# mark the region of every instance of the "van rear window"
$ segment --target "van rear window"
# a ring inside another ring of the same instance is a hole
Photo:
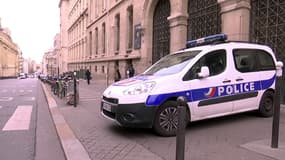
[[[270,70],[275,70],[275,67],[274,62],[271,55],[265,51],[261,50],[253,49],[236,49],[233,51],[234,55],[235,65],[237,70],[241,72],[252,72]]]

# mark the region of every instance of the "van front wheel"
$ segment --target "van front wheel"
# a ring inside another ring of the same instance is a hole
[[[273,115],[273,111],[274,99],[274,93],[270,91],[266,91],[263,95],[261,101],[260,100],[259,110],[259,114],[264,117],[269,117]]]
[[[178,105],[176,101],[168,101],[158,108],[155,118],[154,127],[155,132],[162,136],[175,136],[178,126],[178,114],[177,105]],[[189,115],[187,111],[186,113],[186,120],[185,118],[186,124],[185,122],[186,126],[189,120]]]

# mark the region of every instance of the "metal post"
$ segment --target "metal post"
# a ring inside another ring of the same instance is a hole
[[[275,96],[274,104],[273,121],[272,129],[272,133],[271,148],[278,148],[279,132],[279,128],[280,112],[280,83],[281,79],[280,77],[276,77],[275,87],[275,91],[274,98]]]
[[[181,96],[177,98],[178,106],[177,105],[178,113],[178,126],[176,134],[176,160],[184,160],[185,148],[185,126],[186,106],[186,98]]]
[[[280,111],[280,85],[282,74],[283,63],[280,61],[279,60],[276,64],[276,79],[275,84],[274,103],[273,118],[272,133],[271,148],[278,148],[279,130]]]
[[[76,97],[77,92],[76,89],[76,73],[74,70],[74,106],[75,108],[77,104],[76,100],[77,102]]]

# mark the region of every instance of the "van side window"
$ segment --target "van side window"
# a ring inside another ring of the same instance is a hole
[[[196,62],[183,78],[183,81],[192,80],[192,79],[196,79],[198,78],[198,74],[200,71],[202,66],[206,66],[208,67],[210,72],[210,76],[218,75],[224,71],[226,67],[226,51],[224,50],[217,50],[208,53],[202,57]]]
[[[269,53],[266,52],[266,51],[254,49],[237,49],[233,51],[235,64],[237,70],[243,73],[250,72],[262,71],[267,70],[275,70],[275,67],[274,62],[272,58]]]

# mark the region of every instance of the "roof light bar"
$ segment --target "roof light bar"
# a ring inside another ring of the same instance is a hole
[[[217,35],[213,35],[201,38],[195,40],[187,41],[186,44],[186,48],[189,48],[197,46],[205,45],[209,44],[213,44],[217,42],[223,42],[227,40],[227,35],[225,34],[215,34]]]

